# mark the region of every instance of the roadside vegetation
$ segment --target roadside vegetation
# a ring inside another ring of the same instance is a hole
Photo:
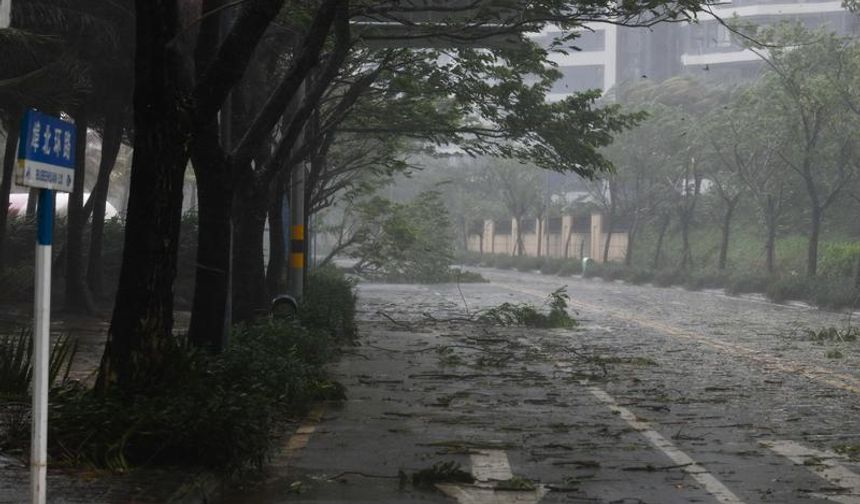
[[[61,337],[52,350],[49,449],[53,464],[97,467],[120,471],[143,465],[179,465],[203,467],[226,474],[262,467],[272,448],[271,438],[301,416],[313,401],[344,398],[344,387],[328,378],[324,365],[336,357],[340,346],[351,342],[355,334],[355,299],[351,283],[333,268],[310,273],[310,285],[301,304],[297,320],[265,320],[234,326],[227,348],[218,355],[190,346],[184,337],[175,338],[169,352],[171,363],[169,375],[154,376],[151,384],[136,390],[99,392],[86,383],[68,379],[68,370],[75,355],[72,339]],[[0,452],[13,455],[26,453],[29,442],[29,388],[31,373],[29,333],[23,331],[20,336],[12,335],[0,339]]]
[[[412,200],[405,202],[396,202],[375,195],[358,203],[342,215],[341,219],[352,222],[347,236],[342,235],[324,262],[328,261],[336,254],[343,254],[356,261],[351,270],[367,280],[394,283],[469,283],[486,281],[478,274],[450,267],[454,261],[454,245],[451,221],[441,193],[432,190],[419,193]]]
[[[484,181],[460,199],[466,202],[486,194],[496,206],[468,207],[460,216],[468,222],[491,218],[513,246],[513,256],[524,255],[523,232],[539,234],[541,225],[551,226],[567,215],[585,225],[591,212],[600,213],[604,234],[600,239],[598,263],[585,276],[692,289],[721,288],[732,294],[760,293],[777,302],[802,301],[827,309],[857,308],[860,297],[860,232],[855,217],[860,211],[860,179],[855,132],[860,124],[860,42],[820,29],[808,29],[797,23],[785,22],[767,26],[736,26],[749,38],[736,40],[764,60],[761,73],[747,80],[733,81],[687,75],[656,82],[646,80],[624,83],[615,92],[624,110],[645,112],[648,116],[636,127],[621,133],[603,151],[617,170],[596,181],[545,176],[523,170],[508,178],[483,176],[483,168],[462,176]],[[490,266],[542,272],[579,268],[578,264],[556,259],[493,256],[470,261]],[[461,251],[482,244],[482,225],[467,225]],[[611,259],[610,250],[621,232],[626,246]],[[565,257],[580,257],[590,252],[563,246]],[[548,255],[538,247],[536,256]]]
[[[622,263],[590,263],[584,275],[585,278],[599,278],[609,281],[621,281],[638,285],[648,284],[660,287],[682,287],[689,290],[722,289],[733,295],[758,293],[775,302],[801,301],[826,309],[856,309],[860,304],[860,290],[854,284],[854,261],[859,258],[856,253],[844,261],[844,249],[856,247],[825,244],[822,259],[822,273],[816,277],[810,278],[791,270],[784,273],[768,274],[750,267],[727,271],[710,268],[683,270],[672,268],[654,269],[646,265],[627,266]],[[537,258],[533,257],[467,253],[458,256],[458,262],[464,265],[511,269],[560,276],[582,275],[582,262],[574,259]],[[832,260],[829,254],[831,250],[835,251]]]

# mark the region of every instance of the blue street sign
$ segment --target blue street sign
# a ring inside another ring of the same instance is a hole
[[[75,142],[76,129],[74,124],[62,120],[31,109],[26,112],[21,124],[21,139],[19,147],[16,180],[18,185],[71,192],[74,180]]]

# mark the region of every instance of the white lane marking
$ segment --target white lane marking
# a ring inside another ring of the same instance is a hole
[[[535,490],[531,491],[497,491],[492,488],[487,488],[471,486],[465,486],[446,484],[436,484],[437,488],[447,495],[454,498],[461,504],[537,504],[546,493],[546,491],[543,487],[539,487]]]
[[[741,500],[723,484],[685,453],[681,451],[660,434],[651,428],[650,424],[637,418],[631,411],[621,406],[606,392],[596,387],[588,387],[589,392],[606,405],[649,441],[654,446],[661,451],[683,470],[698,482],[703,488],[717,499],[721,504],[744,504]]]
[[[764,442],[760,444],[798,464],[805,467],[812,472],[826,480],[835,487],[842,489],[839,494],[814,494],[815,496],[844,504],[860,504],[860,477],[835,461],[845,458],[831,451],[822,451],[809,448],[789,440],[774,441]]]
[[[436,484],[436,487],[445,494],[455,499],[461,504],[537,504],[547,492],[545,488],[539,485],[533,490],[495,490],[496,482],[512,480],[513,476],[506,452],[499,450],[482,450],[471,455],[472,473],[476,480],[475,485]]]
[[[508,458],[505,452],[501,450],[487,450],[471,454],[472,474],[478,482],[499,481],[505,481],[509,480],[513,477]]]

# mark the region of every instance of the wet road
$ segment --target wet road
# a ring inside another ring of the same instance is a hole
[[[327,502],[600,503],[860,503],[860,341],[814,342],[802,330],[846,325],[848,316],[707,292],[693,292],[497,270],[480,270],[492,283],[454,285],[427,286],[367,284],[360,285],[361,345],[350,349],[333,371],[348,388],[349,401],[321,407],[285,444],[266,485],[227,498],[233,503]],[[508,301],[541,304],[549,293],[566,283],[580,325],[576,328],[546,330],[488,327],[459,320],[481,309]],[[475,484],[444,483],[418,488],[407,481],[412,474],[442,462],[453,462],[476,478]]]

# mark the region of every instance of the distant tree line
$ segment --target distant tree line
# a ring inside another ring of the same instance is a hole
[[[649,116],[638,128],[621,134],[606,152],[617,168],[607,179],[606,192],[613,204],[609,214],[624,217],[631,225],[627,265],[634,263],[637,254],[636,239],[647,227],[657,236],[651,262],[654,268],[664,267],[664,237],[673,224],[681,236],[680,269],[692,268],[690,233],[696,223],[715,221],[720,231],[719,248],[713,268],[726,270],[733,228],[740,208],[760,230],[764,269],[773,275],[777,264],[776,239],[780,233],[801,232],[807,237],[805,275],[817,276],[822,228],[828,217],[835,223],[845,222],[840,209],[851,207],[860,193],[857,138],[860,71],[860,45],[856,40],[844,39],[825,31],[810,31],[797,24],[787,23],[754,31],[749,47],[763,59],[761,75],[753,81],[729,84],[709,84],[683,76],[659,84],[635,83],[618,90],[626,106],[647,112]]]

